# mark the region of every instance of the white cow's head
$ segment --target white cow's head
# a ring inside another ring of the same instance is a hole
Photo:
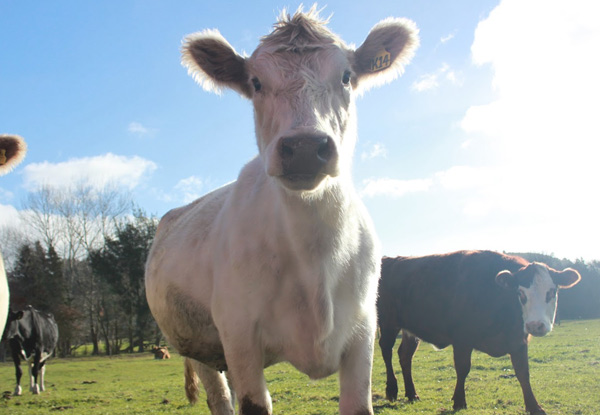
[[[418,45],[417,29],[413,22],[405,19],[388,18],[373,27],[363,44],[355,50],[348,46],[325,26],[327,22],[320,19],[314,6],[308,13],[297,11],[293,16],[283,13],[271,33],[262,38],[258,47],[250,57],[241,57],[217,30],[208,30],[189,35],[184,41],[182,62],[200,85],[206,90],[218,92],[227,87],[253,101],[258,148],[266,173],[290,191],[313,191],[332,178],[348,174],[356,136],[355,96],[376,85],[390,81],[402,73],[404,65],[409,61]]]
[[[23,138],[16,135],[0,134],[0,175],[6,174],[22,161],[25,156],[27,147]]]
[[[552,330],[556,312],[558,288],[570,288],[579,282],[581,278],[580,274],[575,270],[567,268],[562,271],[557,271],[542,263],[534,262],[513,273],[507,270],[497,273],[496,282],[503,287],[517,291],[522,309],[525,333],[535,336],[543,336]]]

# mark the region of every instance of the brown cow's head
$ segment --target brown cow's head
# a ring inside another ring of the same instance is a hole
[[[0,134],[0,175],[6,174],[22,161],[26,154],[27,147],[23,138],[19,136],[15,135]]]
[[[321,20],[314,5],[306,14],[299,10],[292,16],[283,12],[273,31],[262,38],[258,47],[250,57],[241,57],[217,30],[207,30],[189,35],[184,41],[182,62],[200,85],[205,89],[219,93],[223,88],[231,88],[252,101],[254,106],[256,136],[261,159],[267,174],[281,183],[286,189],[294,191],[309,191],[317,189],[331,178],[349,174],[350,166],[356,135],[355,97],[373,86],[385,83],[399,76],[418,45],[417,29],[413,22],[405,19],[386,19],[373,28],[362,45],[356,50],[348,46],[325,26],[327,21]]]
[[[525,333],[535,336],[543,336],[552,330],[556,313],[558,288],[569,288],[577,284],[581,278],[580,274],[575,270],[568,268],[562,271],[555,270],[542,263],[534,262],[513,273],[507,270],[497,273],[496,280],[500,286],[517,291],[522,308]]]

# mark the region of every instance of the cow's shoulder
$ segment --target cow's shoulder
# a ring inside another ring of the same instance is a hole
[[[222,208],[227,198],[231,192],[235,182],[232,182],[218,188],[185,206],[173,209],[166,213],[160,220],[157,230],[157,237],[164,237],[171,234],[175,234],[180,237],[191,231],[203,233],[203,231],[207,231]]]

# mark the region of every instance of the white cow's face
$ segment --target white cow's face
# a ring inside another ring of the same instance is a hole
[[[354,50],[326,28],[314,8],[307,13],[298,12],[292,16],[283,14],[272,33],[262,38],[258,49],[248,58],[238,55],[217,31],[205,31],[187,36],[183,49],[183,63],[205,89],[218,92],[225,87],[231,88],[252,101],[254,108],[256,137],[261,160],[266,174],[289,191],[312,192],[329,180],[349,173],[352,155],[356,138],[356,119],[354,97],[374,85],[386,82],[398,76],[418,45],[417,30],[413,23],[404,19],[388,19],[374,26],[362,46]]]
[[[273,52],[267,48],[259,48],[248,63],[254,109],[257,142],[267,175],[278,179],[289,190],[311,190],[317,188],[326,178],[339,176],[340,171],[348,171],[356,137],[355,112],[352,85],[353,70],[347,54],[337,46],[299,54],[294,52]]]
[[[525,332],[534,336],[543,336],[552,330],[556,314],[557,298],[559,288],[569,288],[578,283],[581,277],[576,271],[569,268],[562,271],[557,271],[541,263],[532,263],[513,274],[508,271],[503,271],[497,275],[496,279],[502,286],[515,288],[521,305]]]

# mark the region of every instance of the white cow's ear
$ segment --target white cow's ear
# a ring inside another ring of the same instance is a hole
[[[355,84],[352,86],[361,94],[371,88],[391,81],[403,73],[404,68],[413,56],[419,44],[418,29],[413,21],[401,18],[389,18],[380,22],[373,27],[363,44],[354,52],[353,70],[356,74]]]
[[[518,283],[515,276],[508,270],[505,270],[498,273],[495,278],[496,283],[500,286],[506,289],[513,289],[517,287]]]
[[[27,149],[26,143],[22,137],[16,135],[0,134],[0,175],[6,174],[22,161],[25,156]]]
[[[578,283],[581,279],[581,275],[575,270],[571,268],[567,268],[562,271],[557,271],[551,268],[549,268],[550,275],[554,283],[558,286],[563,289],[570,288]]]
[[[182,64],[188,68],[188,72],[204,90],[220,94],[224,88],[231,88],[247,98],[251,98],[251,94],[246,71],[246,60],[236,52],[233,48],[217,30],[207,30],[188,35],[184,40],[182,48]]]

